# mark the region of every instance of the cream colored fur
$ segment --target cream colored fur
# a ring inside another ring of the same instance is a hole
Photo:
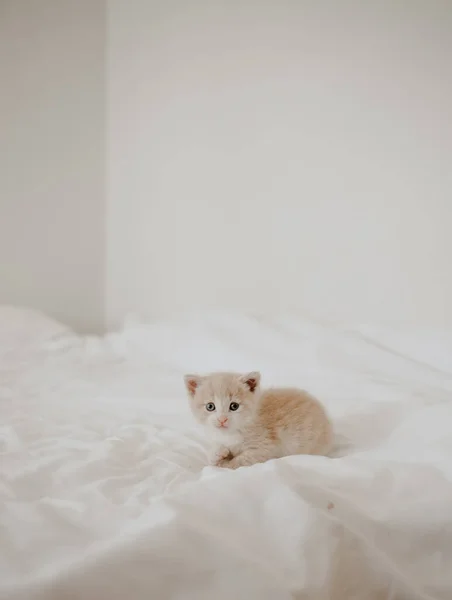
[[[234,373],[213,373],[205,376],[195,375],[186,375],[184,379],[188,394],[191,409],[196,420],[204,426],[213,442],[213,448],[210,460],[211,464],[232,469],[294,454],[327,454],[332,441],[332,427],[324,409],[318,401],[305,391],[294,388],[278,388],[260,391],[260,373],[254,372],[243,375]]]

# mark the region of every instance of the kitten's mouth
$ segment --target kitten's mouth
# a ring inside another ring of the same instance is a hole
[[[217,428],[222,429],[226,429],[228,428],[228,424],[224,424],[225,423],[221,424],[217,424]]]

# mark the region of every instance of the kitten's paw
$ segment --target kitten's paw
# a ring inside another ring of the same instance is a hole
[[[216,466],[217,466],[221,468],[232,469],[236,469],[240,466],[236,460],[237,459],[231,455],[225,459],[220,460],[217,464]]]
[[[213,466],[222,466],[222,464],[232,459],[233,457],[231,450],[225,446],[220,446],[214,450],[211,454],[209,458],[209,463]]]

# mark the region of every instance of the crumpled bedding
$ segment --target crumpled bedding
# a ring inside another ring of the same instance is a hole
[[[204,600],[302,600],[452,599],[452,333],[424,330],[328,324],[287,316],[270,318],[211,313],[152,323],[128,322],[122,331],[102,338],[80,337],[47,317],[32,311],[1,307],[0,314],[0,598],[10,600]],[[265,385],[299,385],[317,395],[327,407],[336,428],[336,443],[331,457],[295,456],[232,471],[206,466],[206,442],[189,415],[182,379],[184,371],[261,370]]]

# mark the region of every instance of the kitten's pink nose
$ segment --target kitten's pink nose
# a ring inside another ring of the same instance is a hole
[[[228,417],[224,416],[225,417],[220,417],[219,416],[218,421],[221,427],[223,427],[227,424],[228,420]]]

